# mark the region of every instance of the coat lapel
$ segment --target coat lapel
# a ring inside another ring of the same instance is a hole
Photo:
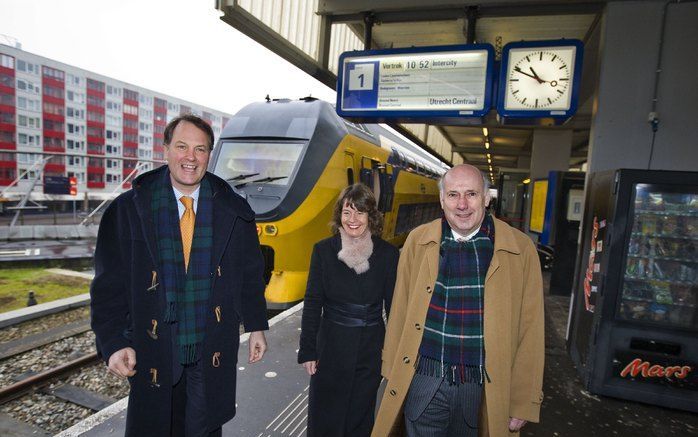
[[[134,202],[136,206],[136,210],[139,216],[142,231],[148,251],[155,266],[159,266],[159,254],[156,241],[156,232],[155,225],[152,219],[152,215],[150,210],[151,198],[149,191],[134,186]]]
[[[498,219],[493,217],[493,220],[495,228],[495,240],[493,257],[490,264],[486,277],[486,283],[489,282],[492,277],[499,269],[501,263],[500,258],[503,254],[502,252],[508,252],[517,255],[521,253],[511,229],[508,225]]]

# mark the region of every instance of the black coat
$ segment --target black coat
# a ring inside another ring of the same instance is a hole
[[[136,352],[136,374],[128,380],[131,386],[126,429],[126,436],[170,436],[170,430],[173,372],[172,329],[162,321],[166,301],[164,288],[161,283],[154,223],[151,218],[151,205],[152,184],[167,171],[167,165],[139,176],[133,183],[133,189],[118,196],[106,210],[101,220],[95,254],[95,277],[90,288],[92,328],[96,336],[98,352],[106,362],[115,351],[131,346]],[[213,246],[211,255],[212,285],[202,356],[209,429],[220,426],[235,416],[235,395],[237,354],[239,343],[239,323],[243,323],[247,332],[268,329],[264,296],[263,265],[253,213],[246,201],[233,192],[227,183],[214,175],[207,173],[213,192]],[[156,332],[152,336],[153,320],[158,321]]]
[[[383,324],[366,327],[348,327],[336,324],[321,317],[323,304],[328,298],[335,302],[362,304],[383,303],[388,313],[395,281],[399,253],[396,248],[379,238],[373,237],[374,250],[369,259],[369,270],[359,275],[336,257],[342,246],[339,235],[317,242],[313,251],[304,303],[298,363],[318,360],[318,371],[310,378],[308,436],[347,436],[358,437],[370,435],[373,424],[376,394],[380,381],[381,353],[385,330]]]

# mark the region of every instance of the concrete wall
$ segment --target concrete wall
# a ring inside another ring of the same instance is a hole
[[[589,172],[620,168],[696,170],[698,166],[698,55],[698,3],[670,4],[666,10],[666,21],[663,34],[664,42],[658,86],[657,110],[660,122],[655,136],[647,120],[652,108],[657,63],[662,36],[661,28],[664,4],[660,2],[635,1],[631,2],[612,2],[608,4],[602,27],[601,60],[599,84],[596,96],[590,141]]]

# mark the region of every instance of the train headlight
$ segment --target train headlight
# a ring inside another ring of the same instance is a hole
[[[262,232],[262,229],[260,225],[256,225],[256,229],[258,236],[260,236]]]
[[[267,235],[273,236],[277,235],[278,232],[278,228],[274,225],[265,225],[264,228],[264,234]]]

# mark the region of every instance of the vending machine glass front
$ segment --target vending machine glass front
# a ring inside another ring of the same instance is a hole
[[[693,330],[698,328],[698,194],[673,191],[662,187],[645,184],[635,184],[632,206],[629,217],[632,221],[632,231],[629,237],[622,289],[617,315],[619,319],[666,327]]]

